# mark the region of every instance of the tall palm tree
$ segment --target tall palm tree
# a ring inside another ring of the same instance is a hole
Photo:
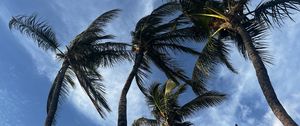
[[[135,78],[138,86],[142,92],[144,92],[143,81],[151,72],[150,63],[152,63],[162,71],[167,77],[172,79],[177,83],[182,80],[188,82],[188,78],[182,70],[177,66],[175,61],[172,57],[171,52],[183,52],[193,54],[200,54],[196,51],[183,45],[186,40],[192,40],[197,39],[197,35],[191,31],[196,30],[194,27],[177,28],[185,24],[178,23],[178,24],[165,22],[166,18],[165,17],[173,13],[173,11],[178,10],[179,5],[175,3],[168,3],[159,7],[153,11],[150,15],[146,16],[139,20],[134,31],[132,33],[132,49],[135,53],[134,65],[132,69],[122,90],[119,103],[118,114],[118,126],[127,126],[126,107],[127,101],[126,96],[133,80]]]
[[[266,99],[273,112],[283,125],[288,126],[297,126],[296,122],[291,118],[280,103],[272,86],[266,67],[265,68],[266,63],[272,63],[272,57],[268,54],[267,45],[264,41],[266,37],[266,33],[269,28],[283,25],[286,18],[292,19],[293,20],[291,16],[292,12],[299,11],[300,0],[271,0],[259,3],[256,8],[251,10],[248,5],[251,0],[225,0],[221,1],[217,0],[174,0],[180,2],[182,6],[183,14],[178,17],[177,20],[188,20],[194,23],[198,28],[205,32],[208,40],[215,40],[220,43],[226,43],[227,40],[234,41],[238,49],[243,55],[245,58],[249,58],[252,62],[261,88]]]
[[[81,86],[92,102],[101,117],[105,117],[106,111],[111,111],[104,96],[105,93],[104,86],[101,82],[102,78],[96,69],[100,66],[104,67],[112,65],[122,60],[131,58],[131,53],[126,50],[127,44],[112,42],[101,42],[101,41],[114,38],[114,36],[105,34],[103,27],[116,16],[119,10],[115,9],[104,13],[95,19],[86,30],[75,37],[67,47],[66,51],[64,52],[59,49],[59,44],[51,27],[38,19],[36,15],[26,16],[14,16],[9,23],[9,29],[16,29],[30,37],[37,42],[38,46],[45,50],[50,50],[57,55],[58,59],[62,62],[62,66],[56,76],[49,93],[47,105],[47,117],[45,122],[45,126],[50,126],[55,124],[55,115],[58,108],[58,104],[67,93],[70,86],[74,87],[75,85],[72,78],[75,74]]]
[[[180,105],[178,101],[180,97],[186,90],[186,84],[181,85],[177,86],[172,80],[167,80],[164,85],[157,83],[152,84],[148,91],[147,90],[146,100],[148,104],[151,109],[155,119],[148,119],[143,117],[138,119],[134,121],[133,126],[143,126],[147,125],[152,126],[189,126],[193,124],[188,121],[184,120],[189,117],[193,114],[201,109],[211,107],[216,105],[220,103],[225,99],[225,95],[217,92],[211,91],[207,91],[202,93],[198,95],[193,99],[182,105]]]

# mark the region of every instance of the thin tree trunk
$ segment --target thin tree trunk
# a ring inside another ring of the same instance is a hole
[[[279,119],[284,126],[298,126],[296,123],[289,115],[285,110],[283,106],[282,106],[280,102],[277,98],[276,94],[273,88],[266,69],[264,64],[261,58],[255,49],[255,48],[249,35],[245,29],[241,26],[237,26],[237,28],[236,29],[243,39],[244,45],[249,56],[255,69],[257,78],[264,95],[268,103],[276,117]]]
[[[62,65],[62,68],[61,68],[56,76],[56,77],[53,83],[54,88],[52,93],[53,95],[51,97],[50,105],[47,111],[47,117],[45,122],[45,126],[52,126],[52,125],[54,121],[54,117],[58,106],[59,96],[62,89],[63,79],[64,81],[64,76],[69,66],[69,64],[68,62],[64,62]]]
[[[134,78],[137,73],[142,61],[143,57],[143,52],[139,52],[136,56],[135,62],[132,70],[128,77],[126,82],[122,90],[119,102],[118,113],[118,126],[127,126],[127,101],[126,97],[132,82]]]

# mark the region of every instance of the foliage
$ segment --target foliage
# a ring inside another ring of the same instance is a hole
[[[177,85],[171,80],[167,80],[163,85],[159,83],[153,83],[147,91],[146,99],[147,103],[151,109],[155,119],[140,118],[134,121],[133,126],[147,125],[152,126],[156,126],[160,125],[167,126],[174,126],[172,125],[181,126],[187,126],[192,125],[192,123],[184,120],[189,117],[201,109],[210,107],[215,106],[220,103],[225,99],[225,95],[217,92],[212,91],[208,91],[201,94],[197,96],[189,102],[180,105],[178,100],[183,93],[186,92],[186,84],[182,85]]]

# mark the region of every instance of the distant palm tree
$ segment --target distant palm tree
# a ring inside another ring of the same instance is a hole
[[[58,103],[62,100],[62,96],[68,93],[70,86],[75,87],[72,76],[75,74],[80,84],[94,105],[101,117],[105,117],[105,111],[111,111],[104,96],[104,86],[101,82],[101,75],[97,72],[97,68],[100,66],[104,67],[109,66],[126,59],[130,59],[131,55],[130,52],[126,51],[127,44],[112,42],[101,42],[101,41],[114,38],[114,35],[105,35],[103,27],[116,16],[119,10],[115,9],[104,13],[95,19],[87,29],[75,37],[67,47],[66,51],[64,52],[59,49],[59,44],[52,29],[45,22],[38,20],[36,15],[28,16],[14,16],[9,23],[9,28],[12,29],[14,28],[25,34],[33,39],[37,42],[38,46],[45,50],[50,50],[55,53],[60,61],[62,61],[62,66],[57,74],[50,91],[47,104],[47,117],[45,122],[45,126],[49,126],[54,125],[56,112],[58,108]]]
[[[157,83],[152,84],[148,91],[147,90],[146,100],[148,104],[151,109],[155,119],[148,119],[143,117],[135,120],[132,126],[189,126],[193,123],[184,120],[189,117],[196,112],[201,109],[211,107],[216,105],[220,103],[225,99],[225,95],[217,92],[211,91],[207,91],[200,94],[195,96],[197,97],[188,102],[180,105],[178,101],[180,97],[186,90],[186,84],[181,85],[177,86],[172,80],[168,80],[164,85]]]
[[[286,18],[292,19],[291,16],[292,12],[299,11],[300,0],[271,0],[263,2],[260,2],[258,6],[251,11],[248,4],[251,0],[200,0],[170,0],[179,2],[182,6],[182,13],[176,20],[180,22],[190,20],[198,29],[203,31],[203,35],[207,37],[209,41],[213,41],[216,43],[226,43],[226,41],[234,41],[238,49],[243,55],[246,58],[250,59],[256,71],[256,73],[260,86],[269,105],[276,116],[285,126],[297,126],[296,122],[291,118],[280,103],[272,86],[265,64],[268,63],[272,63],[272,57],[268,54],[267,47],[267,43],[264,42],[267,30],[271,27],[283,25]],[[209,58],[204,59],[206,63],[209,63],[212,58],[208,55]],[[197,64],[201,64],[199,61]],[[209,64],[205,65],[209,67]]]
[[[132,49],[135,53],[135,57],[133,69],[132,69],[122,90],[120,99],[119,103],[118,116],[118,126],[127,126],[126,108],[127,110],[127,101],[126,96],[133,80],[135,78],[138,86],[142,92],[144,92],[143,81],[148,75],[151,72],[150,67],[150,63],[152,63],[162,71],[167,77],[172,79],[177,83],[181,80],[188,82],[188,78],[183,71],[183,70],[178,67],[175,61],[172,57],[171,52],[183,52],[191,54],[198,54],[200,53],[186,46],[184,46],[185,40],[192,40],[197,39],[197,35],[192,32],[196,28],[192,27],[178,28],[183,25],[179,23],[175,25],[175,23],[165,23],[166,17],[172,14],[174,10],[178,10],[179,5],[175,3],[168,3],[161,6],[154,10],[150,15],[146,16],[139,20],[134,31],[132,33],[132,43],[133,47]]]

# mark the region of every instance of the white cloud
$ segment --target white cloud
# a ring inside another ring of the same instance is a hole
[[[232,126],[238,122],[241,126],[254,125],[263,126],[267,125],[280,126],[280,123],[269,109],[260,89],[252,65],[241,58],[236,58],[242,56],[235,50],[232,56],[234,65],[236,65],[240,74],[235,75],[222,68],[219,75],[216,79],[225,79],[217,82],[223,82],[221,83],[213,84],[212,87],[216,87],[229,94],[229,98],[222,105],[199,112],[198,115],[191,119],[196,124],[210,126],[216,125],[225,126]],[[77,34],[81,31],[96,17],[101,13],[112,8],[119,8],[124,9],[120,16],[113,25],[110,25],[107,29],[109,33],[114,33],[119,36],[118,39],[124,41],[130,41],[129,31],[134,28],[134,23],[142,16],[149,13],[153,8],[153,1],[147,0],[139,0],[138,5],[131,8],[127,8],[135,1],[125,1],[123,7],[121,3],[114,1],[102,1],[101,7],[93,1],[83,2],[73,1],[60,1],[56,0],[51,6],[59,15],[58,19],[64,23],[62,27],[54,28],[59,34],[60,40],[69,41]],[[288,23],[286,27],[282,28],[282,33],[277,30],[272,31],[271,43],[272,52],[275,59],[275,65],[268,67],[269,73],[275,90],[280,100],[286,109],[297,122],[300,123],[300,105],[296,103],[300,98],[299,88],[298,84],[299,80],[300,72],[298,72],[299,64],[300,43],[297,41],[300,34],[299,27],[300,27],[299,16],[294,20],[298,23]],[[108,116],[106,120],[99,119],[98,114],[89,100],[82,90],[78,87],[69,95],[75,107],[86,116],[98,124],[109,125],[116,125],[118,101],[122,87],[131,68],[132,64],[125,63],[112,68],[100,70],[104,77],[107,91],[107,98],[113,111]],[[46,53],[37,47],[35,43],[23,36],[19,34],[14,34],[19,41],[31,55],[35,62],[35,64],[40,72],[47,75],[52,82],[59,66],[53,55]],[[150,116],[144,110],[148,110],[141,94],[135,84],[133,83],[128,95],[128,123],[141,116]],[[1,6],[0,11],[1,15],[1,19],[9,19],[11,14]],[[67,29],[60,31],[60,28]],[[131,9],[135,11],[128,11]]]
[[[11,124],[15,124],[19,126],[23,126],[23,124],[21,120],[21,118],[24,118],[25,114],[24,116],[21,112],[20,114],[20,109],[18,106],[18,104],[24,104],[24,101],[20,101],[20,95],[14,94],[16,93],[14,90],[14,92],[10,90],[4,89],[6,88],[1,88],[0,91],[0,102],[1,100],[0,107],[2,108],[6,108],[4,109],[0,109],[0,125],[3,126],[11,126]]]

